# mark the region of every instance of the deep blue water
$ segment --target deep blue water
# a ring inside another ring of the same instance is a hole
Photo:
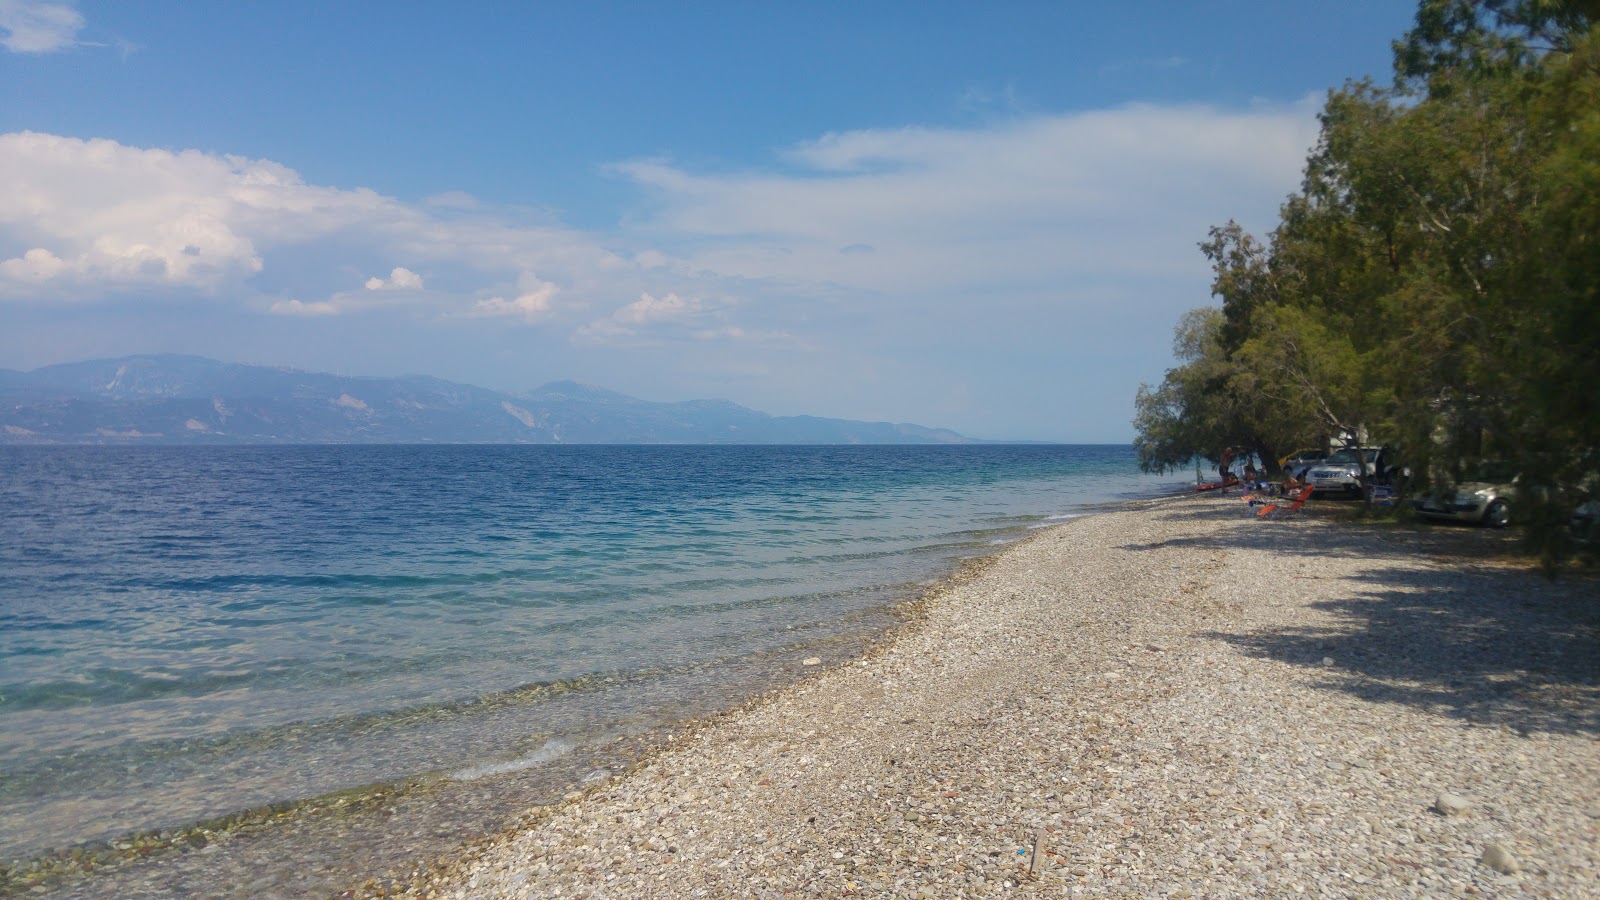
[[[346,446],[205,448],[2,448],[0,461],[0,857],[431,770],[482,774],[671,713],[675,693],[709,691],[750,665],[876,626],[872,613],[968,558],[1095,504],[1161,492],[1168,484],[1138,474],[1131,449],[1112,446],[791,447]]]

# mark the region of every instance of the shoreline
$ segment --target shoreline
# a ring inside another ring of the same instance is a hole
[[[674,713],[660,712],[601,730],[599,739],[571,744],[558,739],[526,757],[429,772],[241,809],[196,822],[146,829],[41,852],[8,863],[0,878],[0,896],[19,896],[41,887],[51,896],[320,896],[346,891],[359,881],[400,885],[424,862],[461,851],[507,829],[523,818],[522,809],[552,805],[596,778],[632,768],[683,733],[742,708],[791,683],[814,676],[821,668],[802,666],[802,660],[819,654],[831,663],[858,658],[895,626],[917,600],[911,598],[858,614],[872,626],[738,659],[744,677],[723,675],[722,691],[677,701]],[[436,840],[394,839],[407,834]]]
[[[685,738],[782,690],[869,655],[925,607],[929,596],[1052,525],[1031,526],[1014,540],[976,556],[953,560],[949,569],[895,600],[851,614],[863,623],[852,629],[731,661],[744,675],[726,677],[726,692],[681,702],[681,710],[646,726],[557,751],[534,766],[490,764],[425,773],[237,810],[200,821],[123,833],[110,838],[45,850],[9,862],[0,880],[0,896],[21,895],[42,887],[48,896],[217,896],[244,894],[255,896],[353,895],[365,890],[391,891],[411,882],[417,875],[492,839],[524,820],[530,810],[545,809],[581,792],[593,781],[633,769]],[[282,862],[282,854],[296,855],[329,841],[360,846],[343,848],[332,861],[362,859],[361,869],[349,865],[310,875]],[[384,837],[397,829],[431,832],[444,841],[392,842]],[[1087,508],[1078,517],[1123,505],[1115,502]]]
[[[1496,563],[1496,536],[1459,529],[1424,531],[1363,524],[1332,528],[1317,515],[1258,521],[1234,498],[1182,496],[1145,501],[1041,530],[943,585],[873,652],[695,724],[631,768],[550,806],[527,810],[522,824],[412,878],[411,896],[746,896],[755,895],[974,896],[992,893],[1432,895],[1438,892],[1583,896],[1600,870],[1600,619],[1592,576],[1548,583],[1527,566]],[[1466,798],[1460,814],[1435,811],[1442,794]],[[392,886],[369,881],[351,896],[386,894]]]

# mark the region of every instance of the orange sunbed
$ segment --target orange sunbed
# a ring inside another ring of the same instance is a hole
[[[1314,486],[1306,485],[1295,498],[1294,502],[1289,507],[1289,511],[1297,511],[1303,506],[1312,495],[1314,491]],[[1257,517],[1264,517],[1273,511],[1278,507],[1279,503],[1273,503],[1265,506],[1257,512]]]

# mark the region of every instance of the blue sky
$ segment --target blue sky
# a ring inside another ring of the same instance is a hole
[[[1133,392],[1170,366],[1170,330],[1183,310],[1208,303],[1209,271],[1195,244],[1230,217],[1261,232],[1296,185],[1324,93],[1351,77],[1388,78],[1391,40],[1408,28],[1415,6],[1403,2],[1027,3],[205,3],[0,1],[0,369],[142,352],[177,352],[351,374],[422,373],[514,391],[569,377],[655,400],[723,397],[769,412],[917,422],[986,437],[1108,442],[1129,440]]]

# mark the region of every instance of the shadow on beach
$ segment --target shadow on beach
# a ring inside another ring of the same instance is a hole
[[[1458,561],[1473,565],[1493,561],[1525,566],[1514,533],[1445,523],[1440,524],[1357,518],[1359,503],[1315,500],[1298,512],[1276,512],[1272,517],[1258,518],[1242,499],[1234,503],[1178,504],[1167,508],[1163,515],[1176,521],[1209,523],[1236,522],[1250,526],[1243,529],[1216,529],[1193,537],[1176,538],[1147,545],[1125,545],[1120,549],[1137,551],[1165,547],[1185,547],[1200,550],[1265,549],[1296,556],[1395,559],[1426,555],[1442,561]],[[1333,527],[1305,527],[1313,522]]]
[[[1517,554],[1515,536],[1473,528],[1344,521],[1320,527],[1275,527],[1269,519],[1259,528],[1221,528],[1212,536],[1174,540],[1161,546],[1188,546],[1196,550],[1270,549],[1287,557],[1280,572],[1262,571],[1262,579],[1283,578],[1286,590],[1299,579],[1317,580],[1316,557],[1351,556],[1374,563],[1357,577],[1326,583],[1330,598],[1309,605],[1334,616],[1339,624],[1327,627],[1266,628],[1241,633],[1209,632],[1199,636],[1229,644],[1248,654],[1306,668],[1310,685],[1377,703],[1403,704],[1471,724],[1509,727],[1525,734],[1540,732],[1600,736],[1600,578],[1577,572],[1551,582]],[[1176,517],[1222,521],[1231,517],[1224,507],[1210,506],[1169,511]],[[1434,564],[1424,569],[1387,563],[1424,556]],[[1335,510],[1314,512],[1312,518],[1350,517]]]

